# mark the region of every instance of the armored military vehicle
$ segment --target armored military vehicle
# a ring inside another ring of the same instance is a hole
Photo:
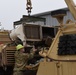
[[[15,48],[16,45],[19,44],[23,44],[25,47],[25,45],[29,45],[32,47],[29,47],[28,46],[27,51],[30,52],[31,48],[34,47],[38,50],[37,51],[34,58],[33,59],[28,61],[28,65],[32,65],[33,68],[30,70],[25,71],[24,75],[25,74],[32,75],[36,75],[37,69],[38,69],[39,61],[41,61],[43,57],[40,56],[39,53],[40,50],[44,50],[45,48],[47,49],[49,48],[51,44],[53,39],[55,36],[57,32],[58,27],[57,29],[57,27],[53,27],[49,26],[40,25],[39,22],[42,24],[43,24],[45,19],[43,18],[36,17],[30,16],[24,16],[23,14],[23,18],[22,18],[18,21],[14,22],[14,29],[9,31],[4,31],[6,30],[0,31],[0,55],[1,57],[0,62],[1,60],[0,66],[1,70],[0,75],[5,75],[3,74],[7,75],[11,75],[13,71],[14,63],[14,54],[16,49]],[[35,23],[32,23],[33,22]]]

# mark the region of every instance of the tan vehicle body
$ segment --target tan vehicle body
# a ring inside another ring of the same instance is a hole
[[[75,75],[76,73],[75,68],[76,70],[76,55],[68,55],[70,54],[66,55],[58,55],[58,45],[60,36],[68,35],[73,34],[73,35],[76,34],[76,23],[70,20],[66,21],[66,24],[63,24],[63,16],[65,15],[56,15],[52,17],[58,18],[57,19],[60,24],[60,27],[56,36],[55,37],[55,38],[50,47],[48,52],[45,54],[41,53],[43,54],[39,54],[44,57],[45,57],[45,58],[44,62],[41,62],[37,72],[37,75]],[[76,8],[74,3],[73,0],[65,0],[65,1],[67,5],[75,20],[76,20]],[[48,58],[50,61],[50,62],[47,60]]]
[[[76,70],[75,72],[76,68],[76,55],[58,55],[58,45],[60,36],[68,35],[72,34],[76,34],[76,23],[70,20],[66,21],[66,24],[63,24],[63,17],[66,15],[64,14],[58,14],[60,15],[56,15],[52,17],[58,18],[57,19],[60,24],[59,29],[54,39],[53,40],[52,44],[51,44],[49,49],[46,53],[46,50],[42,50],[44,51],[39,54],[43,57],[44,57],[44,59],[41,63],[40,61],[39,64],[32,68],[31,71],[33,71],[32,70],[36,72],[32,74],[32,72],[30,72],[25,74],[32,75],[76,75]],[[1,61],[0,65],[6,70],[6,66],[12,65],[13,67],[14,63],[14,58],[15,46],[11,46],[7,44],[7,42],[12,42],[11,41],[10,39],[6,38],[8,39],[5,38],[4,39],[2,38],[4,37],[2,34],[1,38],[2,37],[1,41],[0,39],[1,42],[2,40],[3,39],[4,42],[3,41],[3,45],[0,45]],[[71,0],[65,0],[66,3],[70,11],[75,19],[76,21],[76,10],[74,2]],[[32,37],[29,39],[27,38],[26,37],[26,36],[23,38],[18,35],[18,36],[16,35],[14,40],[12,36],[12,38],[15,42],[16,41],[16,37],[20,38],[23,42],[24,41],[23,39],[26,38],[25,40],[25,41],[31,40],[31,41],[40,41],[42,38],[42,34],[39,34],[40,37],[37,37],[37,40],[35,38],[31,39]],[[41,26],[39,30],[39,33],[43,32],[41,30]],[[1,31],[0,36],[2,33]],[[10,40],[8,41],[7,40],[7,39]],[[24,45],[26,44],[25,42]]]

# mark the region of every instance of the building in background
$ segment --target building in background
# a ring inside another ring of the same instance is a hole
[[[30,15],[32,16],[23,15],[22,18],[21,17],[19,21],[15,21],[14,24],[14,25],[18,25],[24,23],[24,22],[29,23],[33,23],[39,25],[52,26],[58,26],[59,24],[56,18],[54,18],[51,16],[51,12],[59,10],[65,10],[66,11],[66,15],[64,16],[63,23],[65,24],[68,19],[73,20],[71,21],[75,21],[73,17],[68,8],[62,8],[64,9],[59,9],[51,11],[49,11],[41,13]]]
[[[45,18],[46,19],[45,24],[45,25],[56,26],[60,24],[58,22],[57,19],[52,17],[51,14],[52,11],[47,11],[49,12],[46,12],[35,14],[33,16]],[[60,10],[65,10],[66,12],[66,16],[64,16],[64,20],[63,23],[65,24],[68,19],[73,20],[71,21],[75,21],[73,17],[68,8],[65,8],[61,9],[57,9]],[[55,11],[54,9],[53,11]]]

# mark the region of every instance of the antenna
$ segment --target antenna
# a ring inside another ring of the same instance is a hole
[[[2,26],[1,22],[0,22],[0,27]],[[0,29],[1,29],[1,28]]]

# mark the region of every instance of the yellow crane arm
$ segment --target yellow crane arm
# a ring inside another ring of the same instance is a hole
[[[76,6],[73,0],[65,0],[66,3],[68,7],[74,18],[76,21]]]

